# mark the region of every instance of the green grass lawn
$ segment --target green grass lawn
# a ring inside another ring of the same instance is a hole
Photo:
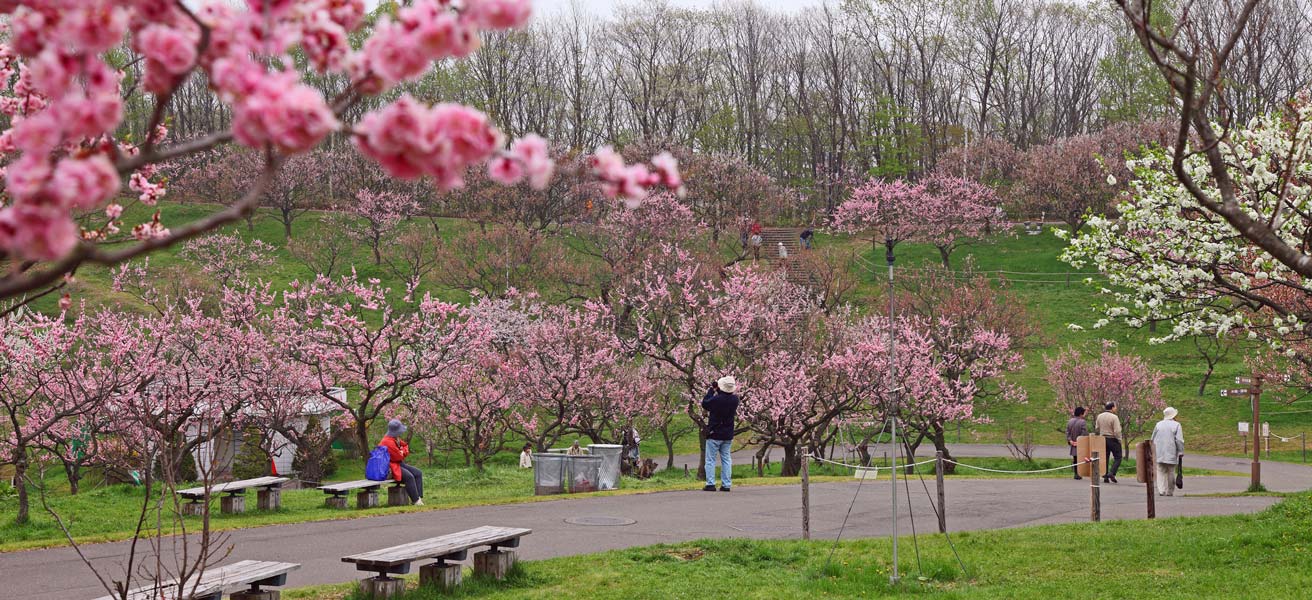
[[[646,599],[727,597],[756,599],[897,597],[995,599],[1118,598],[1192,599],[1203,598],[1303,598],[1312,584],[1312,496],[1300,493],[1257,515],[1104,522],[956,533],[951,536],[966,571],[962,571],[942,535],[900,538],[899,568],[903,583],[891,586],[891,541],[883,538],[846,541],[796,541],[706,540],[520,563],[505,582],[484,581],[471,576],[454,595],[421,588],[410,592],[405,600],[426,600],[451,597],[508,600],[561,598]],[[355,600],[350,584],[284,591],[287,600]]]

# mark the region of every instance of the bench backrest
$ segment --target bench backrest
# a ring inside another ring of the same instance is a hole
[[[497,545],[532,533],[532,529],[482,526],[473,529],[365,553],[344,557],[342,561],[354,563],[362,567],[374,566],[389,567],[405,564],[423,559],[445,556],[464,550],[481,546]]]
[[[183,588],[184,592],[196,598],[204,598],[222,592],[227,586],[244,585],[276,577],[300,568],[300,564],[266,561],[244,560],[232,564],[206,570],[202,576],[198,585],[194,584],[194,576]],[[169,580],[158,585],[152,584],[129,590],[129,600],[160,600],[161,592],[172,593],[176,590],[176,580]],[[106,596],[96,600],[117,600],[117,596]]]
[[[283,477],[267,476],[253,479],[241,480],[212,485],[210,489],[211,494],[216,494],[242,490],[252,488],[278,486],[291,480]],[[178,490],[177,494],[184,497],[203,497],[205,493],[204,486]]]

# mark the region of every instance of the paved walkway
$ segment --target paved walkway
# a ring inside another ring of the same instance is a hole
[[[741,486],[732,493],[670,492],[445,510],[348,520],[272,526],[227,532],[227,542],[235,547],[228,561],[243,559],[281,560],[302,563],[304,568],[288,577],[292,587],[349,581],[360,577],[340,556],[486,524],[533,528],[520,551],[523,558],[536,559],[703,538],[800,538],[800,493],[796,486]],[[948,481],[946,494],[949,529],[953,531],[1087,521],[1089,496],[1088,480],[1046,479]],[[37,600],[74,600],[102,595],[95,579],[70,548],[0,554],[0,573],[7,574],[0,597]],[[888,535],[891,531],[890,490],[886,474],[879,481],[866,481],[843,534],[844,538]],[[812,532],[815,539],[832,539],[838,532],[858,484],[852,482],[813,484]],[[1266,497],[1208,498],[1187,496],[1157,499],[1158,517],[1258,512],[1277,501]],[[1101,488],[1104,519],[1143,518],[1145,489],[1128,472],[1120,484]],[[1312,488],[1312,467],[1266,462],[1263,479],[1271,489],[1289,491]],[[83,546],[84,553],[99,567],[117,575],[127,550],[126,542]],[[1186,479],[1186,491],[1191,494],[1243,491],[1248,478],[1224,477],[1195,477]],[[917,478],[911,478],[912,509],[919,532],[933,531],[934,516]],[[1247,461],[1232,458],[1185,456],[1191,467],[1247,472]],[[585,516],[621,517],[636,521],[629,526],[582,526],[566,523],[564,519]],[[959,456],[1006,454],[1000,447],[955,445],[952,450]],[[1061,448],[1040,448],[1040,455],[1061,457]],[[899,532],[909,533],[908,521],[900,520]],[[746,453],[739,460],[750,461],[750,453]]]

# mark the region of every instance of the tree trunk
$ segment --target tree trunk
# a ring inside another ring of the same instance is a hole
[[[381,265],[381,261],[380,246],[381,242],[379,240],[375,240],[375,241],[372,245],[372,251],[376,266]]]
[[[1200,383],[1198,390],[1198,396],[1200,397],[1204,396],[1206,387],[1214,370],[1214,364],[1209,364],[1208,368],[1205,373]]]
[[[856,449],[860,457],[861,466],[869,467],[872,459],[871,457],[868,444],[862,443],[857,445]]]
[[[285,241],[290,241],[293,236],[292,224],[292,220],[290,216],[285,214],[283,219],[284,229]]]
[[[26,525],[30,520],[29,512],[30,508],[30,502],[27,490],[26,481],[26,473],[28,465],[25,451],[20,447],[13,452],[15,457],[14,464],[15,469],[14,482],[17,491],[18,503],[18,508],[16,522],[19,525]]]
[[[674,450],[674,440],[669,431],[669,422],[661,426],[660,430],[667,453],[667,462],[666,469],[674,469],[674,459],[675,455]]]
[[[946,269],[951,269],[950,260],[951,248],[944,246],[936,246],[939,252],[941,257],[943,267]]]
[[[764,460],[769,448],[769,444],[762,446],[755,454],[758,477],[765,477],[764,464]]]
[[[946,445],[946,439],[945,430],[942,424],[935,424],[931,438],[936,450],[942,453],[944,461],[944,475],[954,474],[956,465],[952,462],[946,462],[953,460]]]
[[[370,448],[368,441],[368,422],[363,419],[358,415],[356,415],[355,430],[356,436],[356,440],[362,456],[367,459],[368,455],[367,448]]]
[[[79,491],[79,487],[81,476],[79,461],[62,461],[69,485],[70,495],[77,495]]]
[[[798,476],[800,473],[801,461],[801,457],[797,450],[797,445],[795,442],[789,444],[781,445],[784,452],[784,457],[781,466],[781,476],[786,477]]]

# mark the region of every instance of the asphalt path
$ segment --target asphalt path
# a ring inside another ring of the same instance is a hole
[[[232,551],[226,562],[251,559],[297,562],[304,566],[289,576],[290,587],[350,581],[366,576],[340,560],[343,556],[485,525],[532,528],[519,550],[521,558],[530,560],[705,538],[798,538],[801,534],[801,500],[798,485],[738,486],[732,493],[680,491],[464,508],[345,520],[270,526],[224,532]],[[1051,478],[949,480],[945,488],[949,531],[1004,528],[1053,523],[1083,522],[1089,520],[1089,481]],[[103,596],[104,590],[72,548],[0,553],[0,599],[67,600]],[[841,530],[843,539],[891,534],[891,492],[887,472],[858,486],[855,481],[812,484],[812,538],[833,539]],[[1270,497],[1206,497],[1199,494],[1243,491],[1248,478],[1211,476],[1186,478],[1185,495],[1157,499],[1158,517],[1250,513],[1260,511],[1278,500]],[[1145,491],[1130,472],[1100,489],[1103,519],[1139,519],[1145,517]],[[1263,463],[1264,483],[1272,490],[1293,491],[1312,488],[1312,468],[1286,463]],[[919,477],[909,479],[911,499],[909,511],[904,488],[899,491],[900,515],[914,516],[920,533],[933,532],[934,514]],[[96,567],[112,577],[121,576],[128,551],[127,542],[84,545],[81,550]],[[1244,459],[1186,455],[1188,466],[1247,473],[1249,463]],[[1002,446],[953,445],[955,456],[1006,456]],[[581,517],[609,517],[634,521],[624,526],[575,525],[565,521]],[[1044,447],[1035,453],[1042,457],[1061,457],[1061,447]],[[694,465],[697,457],[676,457],[676,467]],[[910,520],[900,517],[899,534],[910,533]],[[164,542],[164,556],[172,557],[176,540]],[[736,453],[734,462],[751,462],[751,452]],[[924,479],[933,493],[933,478]],[[842,520],[853,506],[845,528]]]

